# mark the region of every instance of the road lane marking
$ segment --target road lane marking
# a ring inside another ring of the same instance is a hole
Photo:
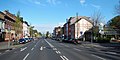
[[[58,55],[58,51],[54,51],[57,53]]]
[[[69,60],[66,56],[62,56],[66,59],[64,60]]]
[[[112,54],[116,54],[118,53],[112,52],[104,52],[107,53]]]
[[[53,50],[58,50],[55,48],[53,48]]]
[[[23,60],[27,60],[25,59],[29,56],[29,52],[24,58]]]
[[[33,50],[35,48],[30,49]]]
[[[61,59],[64,60],[66,60],[62,57],[64,56],[60,56]]]
[[[43,48],[43,47],[41,47],[40,49],[42,52]]]
[[[60,44],[65,46],[66,47],[70,47],[68,45],[62,44]]]
[[[45,39],[45,40],[50,46],[51,47],[53,48],[54,46]]]
[[[74,50],[81,51],[80,49],[74,48]]]
[[[59,54],[62,54],[60,53],[62,52],[58,51]]]
[[[103,60],[107,60],[99,56],[91,54],[93,56]]]
[[[21,48],[20,52],[21,50],[21,52],[27,49],[27,47],[23,48]]]

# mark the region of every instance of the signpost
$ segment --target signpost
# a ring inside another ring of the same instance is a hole
[[[10,34],[11,28],[8,24],[8,31],[9,37],[8,44],[8,48],[10,48],[10,39],[11,35]]]

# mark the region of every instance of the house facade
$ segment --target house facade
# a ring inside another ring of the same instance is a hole
[[[5,28],[4,25],[5,27],[5,23],[4,16],[5,16],[1,11],[0,14],[0,41],[4,41],[5,33]]]
[[[74,23],[73,24],[72,28],[76,29],[71,31],[73,32],[72,33],[74,34],[71,34],[73,38],[74,37],[75,39],[82,38],[83,38],[84,33],[93,27],[92,23],[89,19],[89,17],[81,16],[79,16],[79,19]]]
[[[23,38],[27,38],[30,37],[30,34],[28,22],[24,21],[23,22]]]

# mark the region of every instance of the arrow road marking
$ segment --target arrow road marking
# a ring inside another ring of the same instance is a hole
[[[43,47],[41,47],[40,49],[42,52],[43,48]]]

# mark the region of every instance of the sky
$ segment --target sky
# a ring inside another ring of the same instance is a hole
[[[61,26],[65,23],[67,18],[74,16],[76,16],[76,14],[77,12],[79,16],[87,16],[89,17],[93,15],[95,11],[100,11],[102,16],[105,18],[101,21],[105,23],[117,15],[115,14],[114,13],[115,9],[114,9],[116,4],[117,5],[119,0],[0,0],[0,11],[9,10],[12,14],[16,14],[19,10],[20,12],[21,17],[23,17],[25,21],[27,21],[29,24],[34,26],[35,28],[33,29],[37,29],[39,32],[46,33],[46,31],[48,31],[52,33],[54,28],[54,27]]]

